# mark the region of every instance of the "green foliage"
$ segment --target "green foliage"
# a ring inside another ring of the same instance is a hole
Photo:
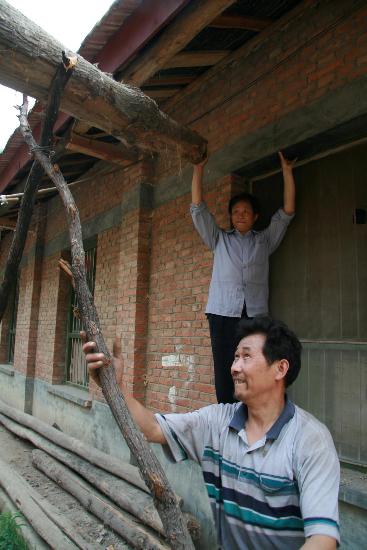
[[[0,550],[28,550],[28,547],[22,536],[20,531],[21,523],[17,522],[17,520],[21,520],[23,516],[19,513],[13,514],[9,512],[3,512],[0,516]]]

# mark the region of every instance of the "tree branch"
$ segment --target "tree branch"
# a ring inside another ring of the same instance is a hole
[[[85,255],[83,247],[81,225],[78,210],[72,195],[57,165],[53,166],[48,158],[34,140],[27,119],[27,101],[25,100],[20,110],[20,128],[23,136],[31,151],[57,188],[66,211],[71,246],[72,264],[72,271],[82,322],[89,339],[96,342],[98,351],[105,354],[107,366],[100,371],[100,379],[103,393],[109,405],[119,427],[137,463],[143,478],[152,494],[154,502],[163,524],[168,542],[174,550],[193,550],[194,547],[179,505],[161,465],[143,435],[135,425],[129,412],[124,398],[116,383],[115,372],[111,362],[111,355],[105,343],[101,330],[97,312],[86,281],[85,264]]]
[[[38,189],[43,172],[43,168],[38,162],[34,162],[30,172],[26,183],[15,230],[9,252],[5,269],[3,281],[0,287],[0,321],[1,321],[7,306],[9,296],[13,287],[14,287],[19,266],[23,252],[37,194]],[[71,75],[75,65],[74,58],[67,58],[62,51],[63,62],[58,67],[51,85],[40,142],[40,147],[50,148],[52,144],[52,130],[58,114],[60,101],[63,89]]]

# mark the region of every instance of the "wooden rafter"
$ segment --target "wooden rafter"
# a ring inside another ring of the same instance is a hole
[[[15,230],[17,221],[16,219],[8,217],[0,217],[0,229],[4,229]]]
[[[222,14],[217,17],[211,22],[209,26],[214,28],[235,29],[241,29],[259,32],[263,30],[271,25],[273,21],[269,18],[261,18],[249,16],[229,15]]]
[[[121,144],[113,144],[107,143],[93,139],[84,137],[72,132],[69,138],[66,139],[64,143],[66,150],[81,153],[106,161],[125,166],[133,162],[137,162],[139,158],[138,152],[132,148],[128,149]]]
[[[170,59],[166,64],[164,68],[189,67],[211,66],[216,64],[229,54],[230,52],[226,50],[217,50],[213,51],[185,51],[181,52]]]
[[[197,76],[183,75],[160,75],[149,79],[149,80],[144,83],[144,86],[157,86],[174,85],[172,86],[179,85],[185,85],[191,83]]]
[[[82,58],[78,57],[77,65],[73,75],[69,82],[61,101],[61,110],[74,117],[86,121],[91,125],[102,129],[129,145],[135,145],[148,151],[161,151],[171,147],[183,158],[195,163],[201,162],[206,150],[206,140],[190,129],[180,125],[159,110],[155,102],[137,90],[118,83]],[[42,101],[46,100],[54,72],[64,47],[35,24],[3,0],[0,3],[0,47],[2,54],[0,58],[0,82]]]
[[[175,56],[203,29],[214,19],[227,8],[234,3],[234,0],[195,0],[195,2],[189,2],[188,6],[176,18],[161,34],[159,38],[132,62],[121,74],[121,81],[134,83],[139,86],[145,82],[161,68],[166,67],[184,66],[170,63],[171,58]],[[209,65],[214,64],[210,61]],[[193,64],[190,66],[198,66]]]

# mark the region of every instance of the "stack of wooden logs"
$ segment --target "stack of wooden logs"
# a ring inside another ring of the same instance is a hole
[[[30,415],[21,412],[0,401],[0,423],[17,436],[30,442],[36,448],[32,452],[32,462],[41,471],[81,502],[84,508],[96,516],[125,540],[131,547],[143,550],[161,550],[170,548],[165,541],[162,523],[153,503],[153,500],[139,473],[138,469],[72,437]],[[15,505],[22,513],[31,525],[36,535],[47,544],[36,548],[48,547],[66,550],[78,548],[92,550],[102,547],[95,542],[88,540],[78,532],[77,527],[71,523],[55,508],[8,465],[0,460],[0,486],[3,490],[3,497],[10,508]],[[191,535],[197,541],[199,534],[199,523],[187,513],[186,517]]]

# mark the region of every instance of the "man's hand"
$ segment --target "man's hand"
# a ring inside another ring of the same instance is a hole
[[[103,353],[96,352],[96,343],[92,341],[86,342],[86,333],[81,330],[80,335],[83,344],[83,351],[86,357],[90,377],[95,381],[98,386],[101,386],[99,375],[99,369],[108,366],[109,362]],[[117,385],[121,386],[123,371],[123,362],[121,354],[121,344],[120,339],[116,338],[113,345],[113,365],[115,369]]]
[[[156,443],[165,444],[166,440],[161,428],[155,417],[154,413],[143,406],[131,395],[125,389],[121,387],[123,370],[123,363],[121,353],[121,346],[120,341],[117,337],[113,346],[113,363],[116,373],[116,381],[122,390],[128,408],[134,420],[146,437],[148,441]],[[83,345],[83,352],[85,353],[89,371],[91,377],[100,387],[99,369],[106,367],[109,363],[104,354],[95,351],[96,347],[96,343],[92,341],[87,342],[85,333],[83,330],[80,334]]]

